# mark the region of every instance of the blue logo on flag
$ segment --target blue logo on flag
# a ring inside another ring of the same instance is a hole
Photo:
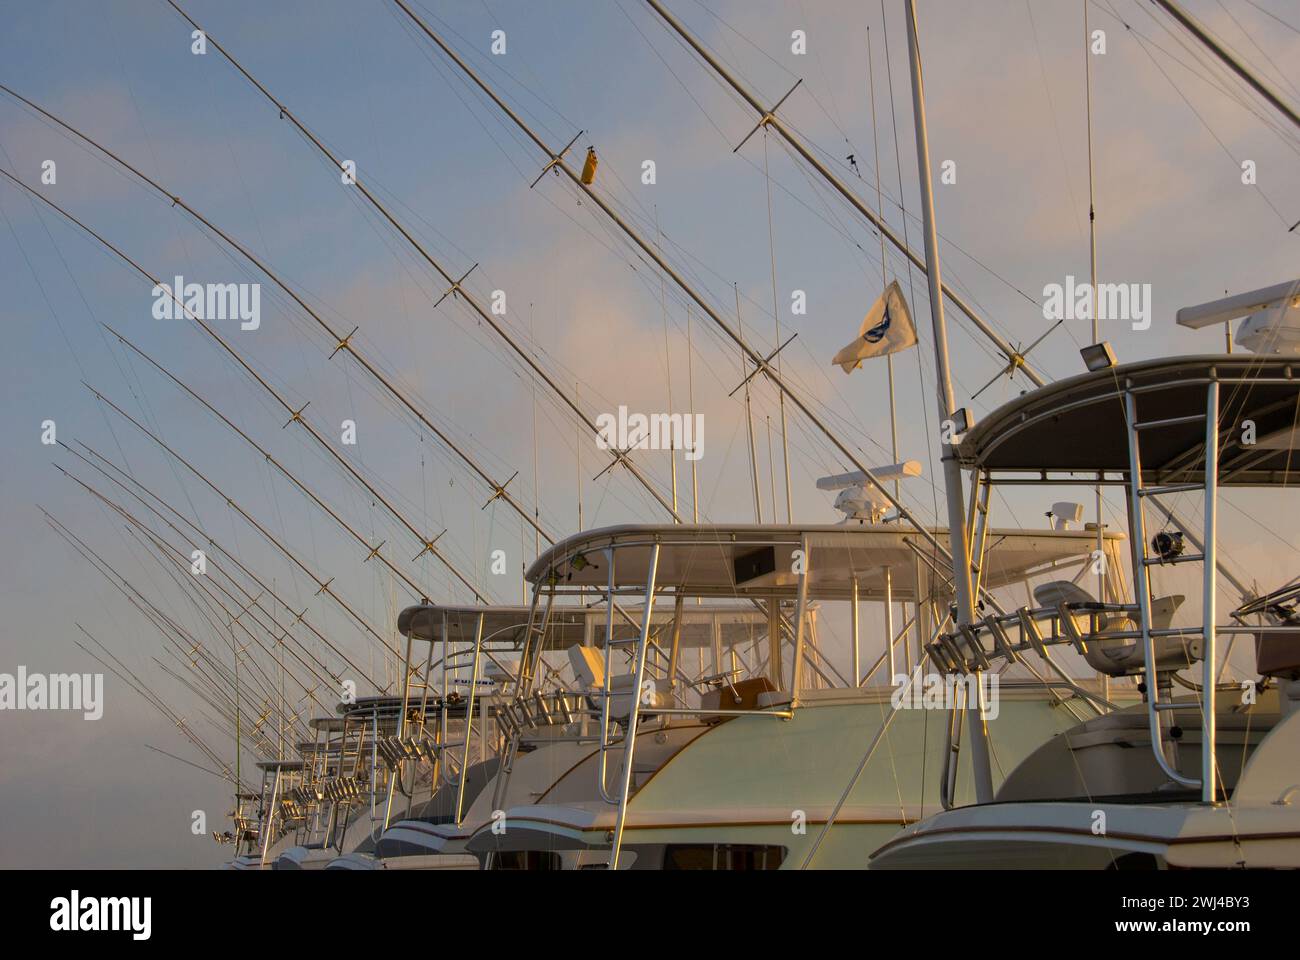
[[[892,323],[887,306],[884,313],[884,318],[881,323],[870,329],[863,335],[863,339],[868,343],[874,344],[880,342],[885,336]]]

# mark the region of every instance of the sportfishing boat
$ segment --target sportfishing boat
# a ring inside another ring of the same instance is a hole
[[[337,154],[233,54],[172,1],[204,50],[209,41],[436,289],[533,389],[533,489],[508,472],[520,455],[420,399],[385,353],[378,326],[341,325],[335,310],[182,196],[42,107],[5,86],[3,93],[190,220],[328,350],[326,361],[417,434],[520,530],[531,605],[496,604],[482,576],[475,508],[451,536],[433,520],[461,502],[419,508],[413,490],[342,452],[309,397],[208,323],[179,275],[171,286],[36,187],[3,176],[108,250],[154,289],[155,318],[195,327],[280,419],[329,459],[326,488],[299,475],[227,415],[112,327],[123,354],[144,360],[252,449],[259,468],[303,494],[363,565],[339,578],[336,543],[308,558],[285,542],[300,525],[259,519],[152,428],[90,389],[256,532],[284,575],[262,576],[110,459],[65,448],[141,504],[143,520],[72,476],[128,527],[188,600],[184,622],[155,604],[62,524],[50,524],[161,633],[223,749],[209,745],[123,664],[130,685],[186,736],[207,767],[234,789],[234,869],[803,869],[844,867],[1300,867],[1300,587],[1284,575],[1238,579],[1219,550],[1219,504],[1238,489],[1276,494],[1290,483],[1300,401],[1300,282],[1194,307],[1179,322],[1197,328],[1247,317],[1236,340],[1255,352],[1118,363],[1096,331],[1082,354],[1089,372],[1051,385],[961,294],[943,284],[915,12],[904,1],[924,256],[910,247],[908,194],[895,141],[901,238],[886,220],[877,155],[875,207],[778,111],[803,80],[776,102],[762,100],[659,0],[645,1],[690,58],[699,57],[755,124],[733,150],[762,141],[775,336],[745,331],[738,282],[733,316],[704,274],[722,275],[650,221],[616,175],[598,189],[594,147],[578,167],[533,109],[513,108],[480,57],[462,57],[439,20],[397,0],[398,20],[471,93],[470,110],[499,111],[512,134],[504,146],[538,151],[530,187],[546,182],[602,226],[593,236],[642,280],[658,280],[671,411],[668,291],[685,310],[687,355],[696,357],[692,323],[717,340],[701,357],[738,359],[754,523],[701,523],[696,461],[702,456],[690,362],[690,413],[633,415],[665,426],[666,444],[631,437],[620,383],[617,417],[577,397],[581,375],[478,287],[486,269],[444,260],[413,211]],[[847,374],[877,359],[884,361],[894,460],[900,460],[892,355],[920,345],[898,269],[925,273],[943,473],[932,513],[902,500],[899,483],[920,475],[914,460],[868,469],[862,444],[871,438],[784,356],[769,141],[879,239],[881,296],[833,362]],[[1038,387],[978,421],[959,405],[951,370],[945,304],[960,310],[1007,376]],[[577,436],[577,533],[560,540],[540,492],[538,390]],[[583,529],[583,443],[662,520]],[[842,523],[797,522],[792,493],[790,412],[807,467],[850,470],[816,482],[834,492]],[[761,385],[769,416],[770,519],[778,516],[772,420],[779,417],[786,523],[765,523],[750,385]],[[1251,88],[1300,127],[1300,117],[1169,0],[1157,2]],[[1028,530],[1009,515],[994,526],[993,498],[1038,510],[1048,523]],[[303,725],[346,677],[370,693]],[[1127,533],[1104,523],[1103,489],[1123,492]],[[691,513],[679,502],[678,457],[691,461]],[[1095,520],[1060,490],[1096,490]],[[639,451],[668,451],[665,483]],[[723,500],[741,487],[725,465],[717,470]],[[239,777],[250,756],[262,775],[251,790]],[[1091,193],[1091,73],[1085,75]],[[344,445],[355,442],[356,420],[344,420]],[[1233,592],[1230,614],[1220,615],[1220,592]]]
[[[271,869],[279,851],[294,837],[294,831],[304,820],[303,811],[290,796],[302,781],[306,764],[301,760],[265,760],[256,765],[263,775],[257,793],[240,793],[236,799],[236,807],[232,814],[234,826],[233,840],[237,850],[244,849],[224,866],[232,869],[243,870]]]
[[[419,752],[419,741],[436,757],[432,797],[394,821],[377,840],[372,854],[351,853],[333,862],[330,868],[389,869],[460,867],[466,856],[465,843],[480,827],[501,830],[503,807],[534,800],[593,754],[597,717],[581,679],[599,660],[574,659],[569,651],[602,649],[609,624],[604,610],[578,605],[552,606],[542,625],[535,621],[536,610],[522,606],[459,607],[424,604],[406,609],[399,617],[399,629],[407,636],[410,717],[428,716],[427,726],[409,725],[405,752]],[[716,606],[689,610],[681,617],[682,646],[689,650],[712,648],[714,641],[729,651],[753,642],[763,616],[751,606]],[[518,692],[526,681],[520,674],[523,652],[532,649],[545,681],[526,695]],[[636,620],[614,624],[615,647],[636,641],[638,627]],[[472,711],[477,722],[449,737],[442,733],[457,715]],[[431,710],[413,707],[417,696],[424,698],[434,676],[445,694],[435,697]],[[423,669],[411,656],[411,641],[427,643]],[[671,628],[673,617],[662,611],[655,616],[658,631]],[[635,606],[620,611],[635,618]],[[470,762],[476,747],[479,761]],[[435,646],[443,652],[433,660]]]
[[[1300,325],[1300,282],[1180,311],[1179,322],[1191,326],[1230,321],[1248,312],[1254,330],[1272,313],[1273,335],[1263,337],[1263,353],[1178,357],[1114,365],[1109,350],[1087,349],[1091,371],[1025,395],[1004,406],[965,435],[960,459],[976,486],[1102,484],[1123,490],[1132,534],[1127,559],[1132,588],[1123,603],[1090,595],[1076,584],[1036,593],[1034,603],[948,630],[929,647],[935,662],[953,674],[1047,657],[1051,649],[1072,649],[1094,669],[1120,683],[1135,681],[1143,702],[1057,733],[1017,764],[990,798],[924,818],[872,852],[872,868],[961,867],[1143,869],[1210,867],[1300,867],[1300,618],[1293,578],[1280,570],[1269,577],[1280,586],[1258,594],[1223,563],[1218,542],[1221,499],[1244,489],[1280,493],[1294,481],[1300,375],[1287,334]],[[1232,680],[1230,657],[1239,640],[1254,646],[1254,670]],[[1199,523],[1184,523],[1170,505],[1181,497],[1201,502]],[[1226,590],[1238,598],[1225,618],[1219,613],[1219,597]],[[1200,596],[1173,591],[1190,583]]]
[[[568,598],[588,598],[588,626],[567,650],[590,720],[571,766],[531,800],[498,803],[511,793],[511,771],[498,773],[491,821],[481,821],[464,845],[490,868],[762,869],[859,865],[884,839],[970,789],[959,724],[942,723],[941,700],[964,691],[936,688],[925,646],[949,617],[951,588],[934,551],[947,548],[946,530],[914,531],[900,525],[630,525],[578,533],[544,552],[527,573],[535,588],[530,631],[544,633]],[[1048,678],[1026,667],[997,686],[998,717],[990,723],[992,746],[1004,769],[1029,756],[1050,734],[1110,710],[1097,681],[1072,681],[1050,661]],[[980,581],[988,596],[1092,566],[1099,537],[1085,529],[985,530],[981,524],[976,538],[986,543]],[[520,700],[554,695],[540,682],[539,651],[525,649]],[[864,612],[880,649],[873,667],[861,669]],[[1124,539],[1112,532],[1101,538],[1105,554],[1116,557]],[[911,614],[895,633],[894,608]],[[837,629],[848,628],[837,650],[829,636]],[[569,715],[577,719],[584,707],[570,704]]]

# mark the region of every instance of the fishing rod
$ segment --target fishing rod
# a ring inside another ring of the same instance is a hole
[[[105,661],[79,641],[72,640],[75,645],[118,678],[159,712],[171,723],[208,759],[226,768],[229,777],[228,767],[216,752],[187,724],[183,718],[133,672],[128,669],[111,651],[80,624],[76,623],[77,628],[118,665],[120,670]]]
[[[464,301],[482,321],[486,323],[547,386],[588,430],[599,436],[601,431],[594,421],[582,410],[566,390],[561,387],[509,333],[472,293],[462,286],[477,264],[458,279],[451,273],[419,243],[411,233],[338,157],[209,33],[198,25],[174,0],[167,0],[168,4],[194,28],[202,31],[207,41],[277,109],[281,118],[286,119],[325,157],[337,168],[348,176],[349,184],[356,187],[369,204],[386,220],[437,273],[449,285],[443,296]],[[622,464],[637,481],[677,523],[681,518],[676,508],[641,471],[627,452],[610,448],[611,466]]]
[[[326,332],[335,345],[331,356],[345,352],[469,467],[493,491],[488,503],[503,499],[550,544],[555,541],[506,488],[510,481],[499,483],[471,456],[463,450],[359,351],[351,342],[359,327],[344,337],[326,321],[292,288],[246,247],[220,228],[179,197],[126,161],[77,129],[1,83],[0,90],[29,106],[94,148],[189,214],[252,264],[282,290]],[[156,287],[167,287],[110,243],[58,206],[1,168],[2,174],[79,226],[125,260]],[[181,304],[187,316],[199,323],[211,334],[211,330]]]

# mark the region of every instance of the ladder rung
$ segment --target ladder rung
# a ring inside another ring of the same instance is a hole
[[[1144,558],[1143,562],[1145,566],[1201,562],[1205,561],[1203,554],[1184,554],[1169,559],[1153,558]]]
[[[1204,420],[1206,415],[1203,413],[1179,417],[1169,418],[1159,420],[1133,423],[1134,429],[1139,430],[1151,429],[1156,428],[1200,421]]]
[[[1161,495],[1192,491],[1199,491],[1204,489],[1204,485],[1195,483],[1187,483],[1183,484],[1178,484],[1162,485],[1138,489],[1138,494],[1143,497],[1157,495]]]

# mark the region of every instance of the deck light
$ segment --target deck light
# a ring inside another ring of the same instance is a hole
[[[1084,347],[1080,351],[1088,371],[1093,372],[1116,366],[1116,359],[1109,342],[1104,341]]]

